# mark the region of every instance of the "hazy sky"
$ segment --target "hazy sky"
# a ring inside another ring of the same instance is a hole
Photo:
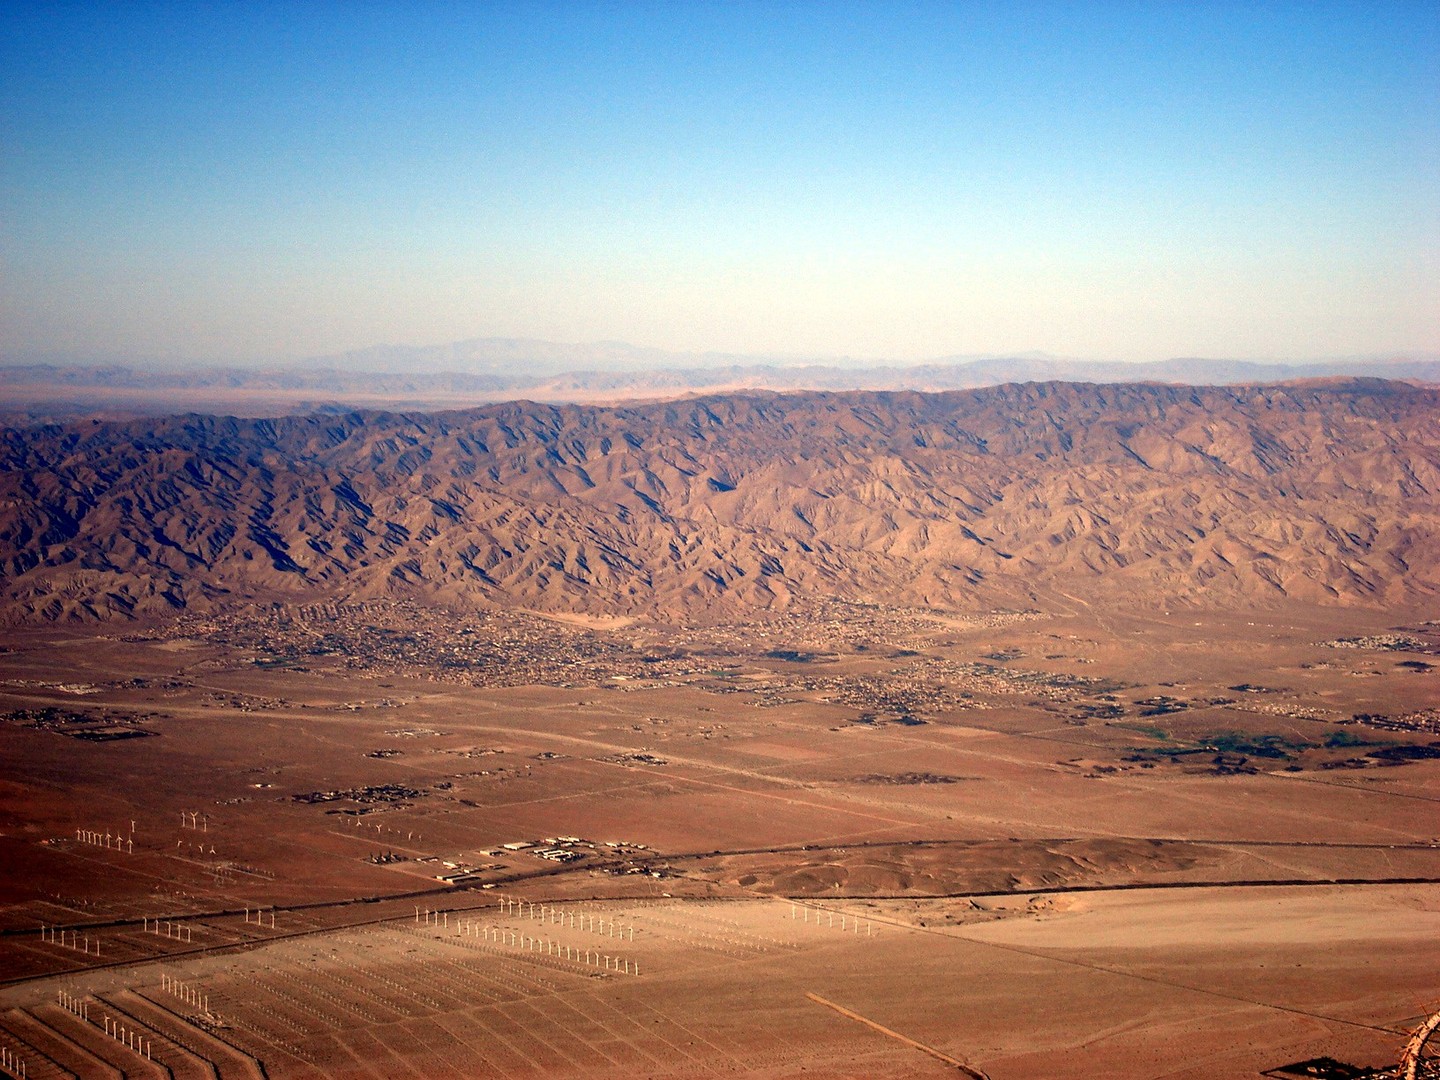
[[[1407,3],[828,3],[213,3],[11,4],[0,18],[0,347],[6,356],[247,360],[305,356],[385,342],[424,344],[483,336],[625,341],[664,348],[908,358],[1040,349],[1061,355],[1140,360],[1189,354],[1277,359],[1440,350],[1440,3]]]

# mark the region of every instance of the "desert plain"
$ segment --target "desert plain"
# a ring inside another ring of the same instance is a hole
[[[1089,604],[970,613],[828,601],[705,628],[497,611],[466,616],[400,602],[241,607],[166,623],[34,628],[11,634],[0,657],[0,984],[0,1041],[32,1077],[854,1076],[1151,1077],[1358,1076],[1393,1065],[1407,1034],[1434,1008],[1440,959],[1440,627],[1424,613],[1299,607],[1275,612],[1116,611]]]

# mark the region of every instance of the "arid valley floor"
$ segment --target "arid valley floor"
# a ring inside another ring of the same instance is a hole
[[[1423,613],[1290,608],[1285,613],[1117,612],[1082,605],[976,614],[827,603],[711,630],[549,619],[519,611],[462,618],[397,602],[294,608],[259,606],[178,620],[13,632],[0,663],[0,1042],[31,1077],[236,1078],[733,1075],[1227,1078],[1326,1074],[1274,1071],[1323,1058],[1359,1067],[1393,1066],[1405,1037],[1440,994],[1440,628]]]

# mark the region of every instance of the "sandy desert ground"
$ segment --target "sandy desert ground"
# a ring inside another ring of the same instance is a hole
[[[15,633],[0,658],[0,862],[0,1042],[33,1077],[801,1076],[1188,1077],[1358,1075],[1272,1071],[1323,1058],[1358,1069],[1386,1067],[1440,992],[1439,628],[1424,619],[1303,610],[1288,616],[1003,612],[973,617],[839,606],[729,629],[593,628],[523,616],[469,620],[363,604],[300,620],[266,610],[168,626]]]

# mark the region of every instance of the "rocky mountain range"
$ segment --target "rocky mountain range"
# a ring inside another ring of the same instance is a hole
[[[254,420],[195,414],[143,420],[18,427],[0,431],[0,616],[10,621],[134,618],[243,602],[405,596],[462,608],[495,606],[660,619],[718,619],[821,597],[971,611],[1032,605],[1130,603],[1228,608],[1308,603],[1393,607],[1421,605],[1440,593],[1440,390],[1378,379],[1224,387],[1031,383],[950,392],[738,393],[609,407],[512,402],[447,413],[352,412]]]

